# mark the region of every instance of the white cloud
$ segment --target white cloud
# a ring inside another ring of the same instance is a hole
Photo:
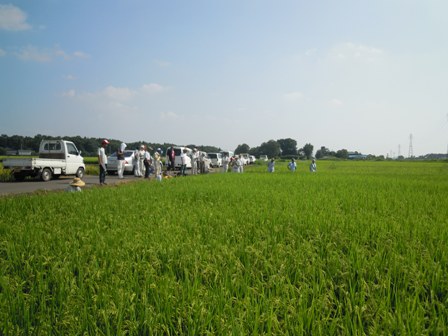
[[[316,55],[317,51],[317,49],[316,48],[312,48],[307,50],[306,49],[305,55],[308,56],[312,56]]]
[[[53,59],[52,53],[47,50],[45,50],[39,49],[33,46],[29,46],[22,48],[21,51],[16,54],[19,59],[26,61],[33,61],[42,63],[45,62],[49,62]]]
[[[167,67],[168,67],[172,64],[170,62],[162,60],[155,60],[154,63],[158,66],[162,68]]]
[[[88,54],[81,51],[76,51],[73,53],[73,57],[75,58],[79,58],[84,59],[90,58],[90,54],[89,56]]]
[[[26,22],[27,18],[26,13],[19,8],[10,4],[6,5],[0,4],[0,30],[17,31],[21,31],[31,29],[31,25]]]
[[[120,101],[125,101],[129,100],[135,96],[135,92],[132,90],[128,88],[120,88],[112,86],[107,86],[102,92],[103,95],[110,99]]]
[[[68,91],[62,93],[62,96],[67,97],[75,97],[76,95],[76,91],[72,89]]]
[[[346,42],[335,46],[330,52],[330,57],[334,59],[342,61],[347,60],[357,61],[364,62],[374,62],[381,59],[384,56],[385,52],[381,49],[370,46],[359,44],[358,45],[350,42]]]
[[[167,90],[167,88],[162,86],[162,85],[155,83],[152,83],[148,84],[144,84],[141,89],[142,92],[145,93],[150,94],[154,94],[162,92],[166,90]]]
[[[170,112],[162,112],[160,115],[160,119],[163,120],[177,120],[181,119],[181,116],[173,112],[169,111]]]
[[[76,77],[70,74],[65,76],[64,75],[64,79],[71,81],[76,79]]]
[[[330,106],[335,107],[339,107],[343,105],[343,102],[340,100],[335,98],[333,99],[332,99],[328,102]]]
[[[302,100],[304,96],[304,95],[302,92],[298,91],[292,91],[294,92],[290,92],[283,95],[283,99],[287,102],[298,102]]]
[[[2,49],[0,47],[0,57],[7,55],[6,54],[6,52]]]
[[[31,61],[43,63],[44,62],[50,62],[57,58],[61,58],[67,61],[71,60],[75,58],[88,58],[87,54],[78,51],[71,54],[66,52],[58,47],[55,47],[50,49],[46,49],[38,48],[34,46],[23,47],[16,55],[19,59],[26,61]]]

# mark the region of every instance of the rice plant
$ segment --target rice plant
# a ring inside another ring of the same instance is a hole
[[[115,187],[86,189],[81,193],[54,193],[0,198],[0,333],[7,335],[48,334],[135,335],[187,334],[192,335],[255,335],[259,334],[306,335],[446,334],[448,330],[448,167],[442,163],[386,162],[319,162],[317,174],[308,173],[308,163],[299,162],[297,172],[291,173],[281,163],[271,175],[264,166],[249,167],[244,174],[213,174],[158,181],[142,181]]]

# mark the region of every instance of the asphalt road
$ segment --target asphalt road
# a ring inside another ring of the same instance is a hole
[[[0,196],[32,193],[38,191],[46,191],[63,190],[67,188],[69,184],[73,179],[73,177],[60,177],[60,178],[46,182],[35,180],[12,182],[0,182]],[[135,177],[131,175],[125,175],[123,180],[118,179],[118,175],[106,175],[106,182],[108,185],[112,185],[125,182],[141,180],[142,178]],[[94,186],[99,186],[99,176],[85,175],[82,180],[87,184],[82,188],[88,188]]]

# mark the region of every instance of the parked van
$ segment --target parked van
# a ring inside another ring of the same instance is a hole
[[[230,158],[234,156],[234,152],[232,151],[222,151],[220,152],[223,158],[223,156],[228,156],[226,157]]]
[[[187,150],[186,156],[187,154],[186,161],[186,168],[188,169],[192,167],[191,162],[191,157],[192,151],[190,148],[186,147],[179,146],[175,146],[174,148],[175,154],[175,168],[176,168],[180,169],[181,165],[182,164],[180,154],[185,150]],[[169,147],[166,152],[166,162],[169,162],[169,160],[167,156],[167,153],[170,148],[171,147]]]
[[[211,166],[214,167],[222,167],[222,154],[220,153],[208,153],[208,156],[211,161]]]

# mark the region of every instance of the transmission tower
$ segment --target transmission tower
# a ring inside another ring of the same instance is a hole
[[[410,140],[409,145],[409,149],[408,158],[412,158],[414,156],[413,153],[413,136],[411,133],[409,137]]]
[[[398,154],[397,158],[399,158],[401,155],[401,146],[399,143],[398,148]]]

